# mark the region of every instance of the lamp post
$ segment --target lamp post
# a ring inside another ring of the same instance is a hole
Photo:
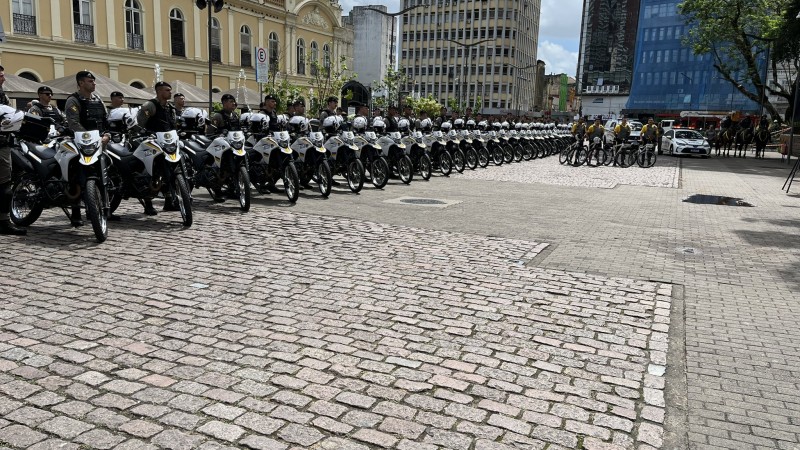
[[[410,11],[421,7],[425,7],[430,6],[427,4],[419,4],[406,8],[394,13],[389,13],[375,8],[369,7],[363,9],[366,10],[373,11],[380,14],[391,18],[391,36],[390,67],[394,68],[394,58],[396,41],[395,32],[395,21],[396,17],[400,16]]]
[[[209,77],[208,94],[208,101],[209,115],[213,114],[213,103],[212,99],[213,89],[213,69],[211,53],[212,47],[212,7],[215,13],[219,13],[223,9],[224,1],[222,0],[196,0],[196,6],[202,10],[208,6],[207,15],[208,52],[208,73]]]
[[[515,69],[516,69],[515,80],[516,95],[515,96],[515,103],[517,111],[517,116],[521,115],[520,114],[520,98],[519,100],[521,90],[518,82],[516,81],[521,79],[520,72],[531,68],[536,67],[536,64],[530,64],[526,66],[522,67],[518,67],[512,64],[507,65]]]
[[[462,47],[463,47],[462,56],[462,62],[460,72],[461,77],[466,84],[466,78],[463,73],[463,69],[466,57],[466,54],[471,48],[484,43],[492,41],[492,39],[486,39],[479,41],[467,44],[462,42],[450,39],[446,39],[446,40]],[[461,103],[461,87],[457,80],[457,88],[459,93],[458,98],[459,106]],[[468,103],[469,103],[469,98],[467,99]],[[471,73],[467,75],[468,77]]]

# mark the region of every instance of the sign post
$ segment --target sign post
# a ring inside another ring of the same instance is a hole
[[[263,83],[268,83],[269,68],[267,48],[262,47],[255,47],[256,61],[256,65],[255,69],[256,79],[259,85],[259,104],[262,100],[263,96]]]

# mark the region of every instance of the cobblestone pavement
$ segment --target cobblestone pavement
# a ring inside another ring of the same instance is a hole
[[[611,166],[594,167],[586,166],[575,167],[559,164],[557,154],[549,157],[523,164],[505,164],[499,167],[492,167],[488,170],[467,171],[454,177],[460,177],[473,180],[502,181],[526,183],[539,183],[566,186],[605,188],[613,188],[619,185],[630,185],[674,188],[678,188],[679,173],[678,160],[670,157],[660,156],[652,168],[646,169],[635,166],[627,168],[622,168]]]
[[[0,441],[12,447],[51,448],[112,448],[245,446],[255,448],[415,448],[490,449],[625,448],[659,446],[663,438],[664,386],[671,285],[524,267],[548,244],[477,236],[262,209],[243,215],[215,206],[200,208],[196,227],[183,231],[169,225],[170,215],[121,221],[107,244],[95,246],[79,231],[64,231],[63,218],[50,214],[25,240],[4,239],[5,286],[0,313]],[[8,253],[29,257],[9,260]]]

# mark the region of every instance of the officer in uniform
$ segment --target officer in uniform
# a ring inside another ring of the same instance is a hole
[[[145,103],[139,110],[137,117],[137,124],[146,131],[150,133],[164,132],[171,131],[176,129],[177,118],[175,108],[169,101],[172,97],[171,86],[168,82],[160,81],[155,84],[156,97]],[[174,203],[170,195],[168,189],[165,192],[165,200],[164,211],[177,211],[178,207]],[[153,207],[150,199],[144,199],[145,213],[149,215],[156,215],[157,213]]]
[[[212,136],[219,135],[223,130],[232,131],[241,129],[239,118],[239,115],[235,112],[237,104],[235,97],[230,94],[224,94],[221,99],[222,103],[222,110],[213,115],[206,130],[206,135]]]
[[[319,115],[319,119],[320,123],[323,123],[326,117],[335,115],[338,113],[336,112],[338,101],[338,97],[332,96],[327,98],[326,103],[326,109],[322,110]]]
[[[175,111],[176,119],[176,129],[183,129],[184,125],[185,125],[182,118],[182,114],[185,107],[185,98],[184,94],[180,93],[175,93],[173,96],[173,103]]]
[[[296,99],[293,104],[294,108],[294,112],[296,116],[300,116],[305,117],[306,112],[305,109],[305,102],[304,100],[301,96],[300,98]]]
[[[111,106],[107,109],[110,111],[124,106],[125,101],[124,94],[118,91],[115,91],[110,94]]]
[[[29,114],[51,119],[59,134],[64,134],[67,128],[66,117],[62,111],[60,111],[56,105],[51,105],[51,100],[53,93],[51,88],[47,86],[42,86],[37,89],[38,100],[28,111]]]
[[[105,133],[107,126],[107,110],[101,98],[94,92],[96,87],[95,83],[96,77],[89,71],[79,71],[76,75],[78,90],[69,96],[66,102],[65,109],[67,124],[71,132],[98,130],[103,134],[102,144],[106,145],[111,135]],[[82,226],[80,207],[76,206],[72,208],[71,222],[74,227]]]
[[[18,228],[10,221],[9,216],[12,196],[11,187],[12,160],[11,159],[10,136],[0,134],[0,234],[5,235],[26,235],[26,229]],[[0,105],[5,105],[10,106],[10,101],[6,95],[2,87],[5,81],[4,67],[0,66]]]
[[[262,108],[262,112],[269,117],[268,131],[271,133],[277,131],[281,131],[280,123],[279,125],[278,120],[278,116],[276,111],[277,103],[277,97],[270,94],[265,96]]]
[[[386,132],[395,132],[399,131],[398,122],[398,108],[395,106],[390,106],[388,109],[388,113],[385,120],[386,124]]]

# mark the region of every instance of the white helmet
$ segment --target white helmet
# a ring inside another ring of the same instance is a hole
[[[260,126],[263,128],[267,128],[269,121],[269,116],[265,114],[259,113],[252,113],[249,115],[250,127],[256,126]]]
[[[425,130],[429,130],[432,128],[433,124],[430,118],[426,118],[420,121],[420,129]]]
[[[338,129],[339,125],[339,121],[337,120],[338,116],[332,115],[334,116],[327,116],[323,121],[322,127],[325,132],[330,134],[335,133]]]
[[[289,121],[289,128],[294,132],[306,133],[308,130],[308,122],[306,118],[302,116],[293,116]],[[281,117],[285,119],[285,115],[280,115],[278,121],[279,125]]]
[[[515,125],[515,129],[518,130],[524,129],[523,128],[523,124],[521,123],[516,123]]]
[[[246,124],[249,120],[250,115],[253,113],[247,112],[240,115],[240,123],[242,124]]]
[[[280,126],[284,126],[288,124],[288,117],[284,114],[279,114],[281,115],[277,115],[277,124]]]
[[[493,124],[492,122],[492,126],[495,130],[499,130],[501,127],[501,123],[499,122],[494,122]]]
[[[131,108],[119,107],[110,111],[107,118],[110,128],[115,129],[123,129],[122,124],[124,128],[129,129],[137,124],[136,116],[131,114]]]
[[[398,121],[398,128],[402,131],[406,131],[409,129],[410,125],[409,120],[404,118],[403,118]]]
[[[478,127],[482,130],[484,131],[488,129],[489,125],[488,121],[484,120],[478,123]]]
[[[205,123],[208,118],[208,114],[205,110],[198,108],[192,107],[188,107],[182,112],[181,116],[186,122],[188,126],[192,126],[191,125],[192,120],[198,128],[203,127]]]
[[[452,128],[452,124],[448,121],[444,121],[440,126],[440,128],[444,131],[448,131]]]
[[[471,130],[475,129],[476,123],[473,119],[469,119],[466,123],[467,129]]]
[[[25,113],[7,105],[0,105],[0,132],[15,132],[20,130]]]
[[[382,119],[378,117],[373,120],[372,124],[372,128],[379,132],[384,132],[386,127],[385,123]]]
[[[464,121],[462,118],[458,118],[454,120],[453,124],[455,129],[459,130],[464,128]]]
[[[503,129],[508,129],[509,127],[509,123],[507,121],[503,121],[501,125]]]
[[[354,118],[352,125],[353,129],[361,131],[367,130],[366,129],[368,125],[368,122],[366,118],[362,116],[359,116]],[[374,125],[375,121],[374,123],[373,121],[373,127]]]

